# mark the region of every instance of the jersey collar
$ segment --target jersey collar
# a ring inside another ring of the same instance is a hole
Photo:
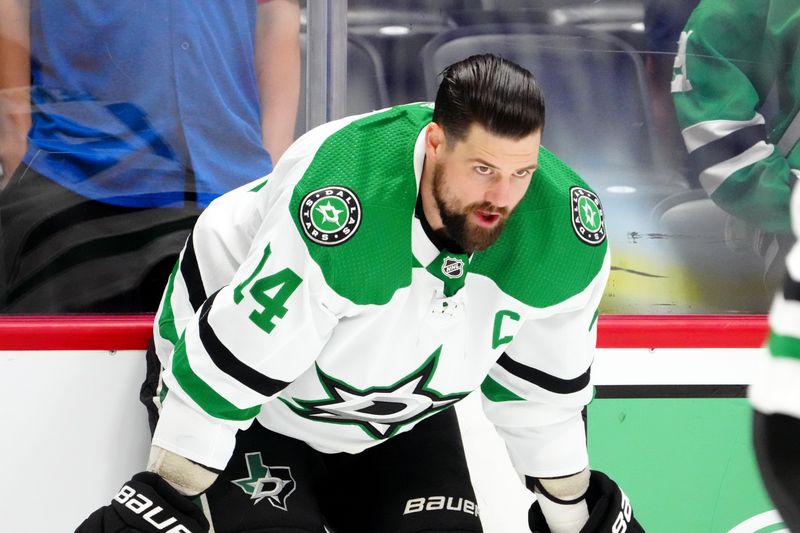
[[[444,286],[443,291],[446,297],[450,297],[463,287],[467,272],[470,258],[463,249],[454,242],[435,233],[426,219],[423,212],[420,191],[420,183],[425,154],[425,128],[418,136],[414,152],[414,168],[417,185],[417,202],[412,223],[412,251],[417,266],[423,267],[431,274],[443,282]]]

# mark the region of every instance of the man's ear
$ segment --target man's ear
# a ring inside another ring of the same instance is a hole
[[[425,144],[426,156],[433,157],[439,156],[446,148],[446,140],[444,131],[436,122],[431,122],[426,128],[426,139]]]

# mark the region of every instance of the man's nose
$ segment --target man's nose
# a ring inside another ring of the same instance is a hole
[[[494,206],[500,208],[508,207],[510,196],[510,178],[506,177],[498,177],[497,179],[493,180],[486,192],[485,199]]]

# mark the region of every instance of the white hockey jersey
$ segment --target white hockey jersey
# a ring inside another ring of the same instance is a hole
[[[211,467],[224,468],[233,450],[236,430],[248,427],[254,419],[270,430],[296,438],[325,453],[356,453],[412,428],[417,421],[449,407],[475,389],[482,389],[485,411],[506,443],[517,471],[528,476],[560,476],[580,471],[588,462],[581,410],[592,397],[590,370],[595,348],[597,311],[610,267],[602,208],[596,195],[567,167],[544,148],[529,189],[494,246],[470,256],[437,249],[414,214],[424,156],[424,128],[431,120],[431,104],[410,104],[322,125],[295,142],[268,177],[220,197],[202,214],[172,274],[155,322],[156,344],[168,389],[153,443]]]

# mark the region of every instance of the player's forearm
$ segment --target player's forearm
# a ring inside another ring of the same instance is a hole
[[[31,124],[30,109],[30,89],[29,0],[0,0],[0,161],[7,179],[12,171],[20,162],[27,147],[26,136]]]
[[[210,468],[223,470],[234,450],[236,433],[239,427],[227,421],[218,420],[189,406],[186,400],[181,399],[182,394],[179,387],[172,387],[163,405],[153,438],[153,445]],[[249,426],[249,419],[245,424],[237,424],[242,428]]]
[[[259,96],[261,108],[262,141],[275,163],[293,140],[300,89],[300,52],[299,41],[300,11],[296,0],[272,0],[259,5],[256,35],[256,71],[259,87]]]
[[[484,411],[505,443],[510,459],[517,472],[528,477],[545,478],[565,476],[583,470],[589,463],[585,434],[585,428],[579,408],[538,407],[531,402],[518,402],[484,402]],[[525,420],[538,420],[545,417],[550,418],[550,424],[522,427]]]

